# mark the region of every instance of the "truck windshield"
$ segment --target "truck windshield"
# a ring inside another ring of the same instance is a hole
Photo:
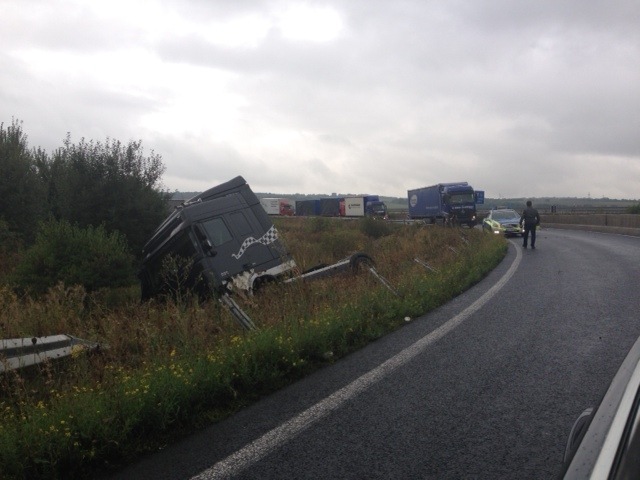
[[[455,205],[475,203],[474,193],[456,193],[450,195],[450,204]]]

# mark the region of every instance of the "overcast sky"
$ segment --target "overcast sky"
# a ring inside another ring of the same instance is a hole
[[[640,2],[636,0],[329,0],[325,1],[173,0],[0,0],[0,123],[21,120],[30,146],[53,152],[70,132],[72,144],[85,140],[142,140],[145,151],[160,154],[167,169],[162,184],[170,191],[201,191],[241,174],[255,191],[281,193],[365,193],[406,197],[406,190],[440,182],[467,181],[490,197],[586,196],[640,199]]]

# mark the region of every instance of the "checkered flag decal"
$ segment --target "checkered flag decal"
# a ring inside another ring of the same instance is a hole
[[[245,239],[239,250],[237,254],[231,254],[235,259],[239,259],[243,255],[247,248],[256,243],[260,243],[266,246],[272,243],[278,239],[278,234],[275,226],[272,226],[263,236],[256,240],[254,237],[249,237]]]

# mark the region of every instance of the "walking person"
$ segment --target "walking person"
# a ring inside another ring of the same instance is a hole
[[[540,222],[540,218],[538,210],[532,207],[532,203],[529,199],[526,203],[526,207],[522,213],[519,224],[522,227],[524,223],[523,243],[523,247],[527,249],[529,234],[531,234],[531,248],[535,250],[536,234],[536,228]]]

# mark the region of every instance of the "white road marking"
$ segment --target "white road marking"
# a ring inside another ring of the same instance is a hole
[[[202,480],[228,478],[232,477],[251,465],[257,462],[282,445],[290,441],[310,426],[341,407],[344,403],[353,398],[418,355],[429,346],[456,328],[488,302],[504,286],[517,270],[522,257],[522,250],[516,246],[516,258],[501,279],[467,308],[421,339],[328,397],[278,427],[273,429],[236,452],[191,479]]]

